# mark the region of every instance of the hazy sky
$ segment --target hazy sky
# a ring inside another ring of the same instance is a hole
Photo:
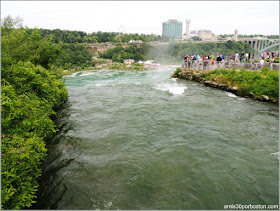
[[[100,31],[105,32],[118,32],[123,24],[127,33],[151,34],[152,33],[161,35],[162,31],[162,22],[172,19],[177,19],[183,22],[183,34],[186,30],[185,19],[191,19],[190,30],[194,30],[207,29],[216,34],[233,34],[235,29],[238,29],[239,34],[262,34],[266,35],[279,34],[279,1],[5,1],[1,0],[1,18],[11,15],[12,17],[19,16],[23,19],[24,25],[30,28],[38,27],[36,28],[78,30],[83,31],[88,33]]]

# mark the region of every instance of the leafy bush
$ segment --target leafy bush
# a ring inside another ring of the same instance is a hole
[[[38,185],[36,180],[41,173],[40,165],[41,161],[46,155],[45,139],[51,137],[56,130],[53,122],[49,117],[55,113],[53,109],[59,106],[67,100],[68,95],[67,91],[57,73],[39,66],[36,66],[30,62],[20,62],[8,68],[2,68],[1,101],[1,105],[2,113],[1,117],[2,129],[2,146],[1,150],[2,154],[2,201],[1,208],[6,209],[21,209],[26,207],[30,207],[34,200]]]
[[[180,76],[178,74],[183,70],[181,68],[177,68],[172,75],[172,77],[175,77],[176,78]]]
[[[279,63],[279,57],[275,57],[275,58],[274,62],[277,63]]]
[[[86,47],[82,44],[61,44],[61,52],[57,57],[55,63],[55,65],[63,67],[65,69],[70,69],[78,66],[79,67],[83,68],[92,65],[92,53],[86,49]]]
[[[55,126],[50,117],[55,114],[54,110],[67,100],[68,94],[67,90],[61,80],[62,69],[54,65],[61,52],[61,44],[54,44],[51,38],[43,39],[37,29],[31,30],[27,28],[17,28],[9,27],[9,29],[7,24],[1,27],[1,55],[2,59],[1,68],[1,130],[2,134],[1,151],[2,155],[1,160],[1,176],[2,180],[1,195],[1,209],[22,209],[28,207],[33,203],[38,186],[36,179],[40,176],[41,171],[40,166],[42,160],[46,154],[45,140],[51,137],[56,130]],[[8,19],[4,19],[6,24]]]

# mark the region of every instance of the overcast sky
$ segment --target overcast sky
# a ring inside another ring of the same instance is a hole
[[[1,19],[7,15],[16,16],[20,16],[23,20],[24,25],[30,28],[37,28],[71,30],[76,30],[83,31],[88,33],[100,31],[105,32],[119,32],[121,27],[124,28],[126,33],[152,34],[151,33],[162,35],[162,23],[170,19],[177,19],[183,22],[183,34],[186,30],[185,19],[191,19],[190,30],[196,30],[207,29],[216,34],[233,34],[235,29],[238,29],[239,34],[248,34],[279,35],[279,1],[180,1],[5,1],[1,0]]]

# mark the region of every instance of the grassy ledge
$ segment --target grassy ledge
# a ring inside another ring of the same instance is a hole
[[[182,70],[181,68],[177,68],[172,75],[172,77],[185,79],[190,80],[194,80],[206,85],[228,91],[240,96],[253,98],[257,100],[264,101],[268,101],[278,103],[279,99],[279,70],[269,70],[268,68],[264,68],[260,71],[249,71],[244,69],[240,70],[232,69],[225,69],[206,71],[198,71],[190,69],[186,70]]]

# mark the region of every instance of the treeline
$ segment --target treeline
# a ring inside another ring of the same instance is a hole
[[[261,37],[268,37],[268,39],[279,39],[279,35],[263,35],[259,34],[251,35],[246,35],[238,34],[238,38],[246,38]],[[218,36],[221,38],[232,37],[233,37],[233,34],[223,34]]]
[[[182,62],[183,56],[188,55],[186,54],[193,55],[198,55],[196,54],[203,55],[212,54],[216,56],[217,54],[221,53],[226,56],[230,56],[236,53],[247,52],[253,52],[253,50],[249,44],[244,42],[229,41],[225,42],[218,43],[220,42],[194,43],[171,43],[167,45],[153,46],[155,47],[151,48],[147,55],[147,58],[157,61],[161,63],[175,63]]]
[[[152,47],[145,43],[142,43],[142,44],[138,46],[136,45],[132,45],[126,48],[124,48],[120,46],[110,49],[103,53],[99,53],[99,58],[104,59],[112,59],[113,62],[119,62],[123,63],[125,59],[143,60],[147,60],[148,59],[147,55],[149,51],[151,48]]]
[[[85,44],[73,43],[65,43],[59,42],[58,44],[54,43],[52,37],[43,38],[40,34],[39,30],[35,29],[31,30],[26,28],[14,29],[2,28],[2,37],[4,45],[2,46],[2,50],[6,52],[6,56],[2,57],[2,63],[9,64],[9,61],[5,59],[20,59],[26,61],[30,61],[36,65],[40,65],[46,68],[53,66],[60,67],[64,69],[79,68],[83,68],[91,66],[92,53],[86,49]]]
[[[56,44],[51,39],[43,39],[37,30],[30,31],[22,27],[16,28],[17,22],[8,18],[1,27],[1,55],[2,59],[1,66],[1,147],[1,185],[1,209],[21,209],[32,206],[30,205],[35,202],[35,195],[38,188],[37,178],[40,176],[41,170],[40,164],[46,155],[46,139],[51,137],[57,130],[55,125],[51,118],[56,114],[55,110],[67,100],[68,93],[61,79],[61,75],[63,62],[58,60],[65,51],[62,43]]]
[[[116,32],[101,32],[101,31],[90,33],[86,33],[82,31],[78,31],[64,30],[56,29],[52,30],[48,29],[38,29],[40,34],[43,38],[52,38],[53,42],[56,43],[62,42],[65,43],[103,43],[107,42],[116,43],[126,43],[130,41],[131,40],[142,40],[143,42],[164,41],[168,41],[168,38],[158,35],[134,34],[123,34]],[[30,33],[36,29],[29,29]]]
[[[240,34],[239,33],[238,38],[246,38],[261,37],[267,37],[269,39],[279,39],[279,35],[263,35],[259,34],[251,35],[244,35]]]

